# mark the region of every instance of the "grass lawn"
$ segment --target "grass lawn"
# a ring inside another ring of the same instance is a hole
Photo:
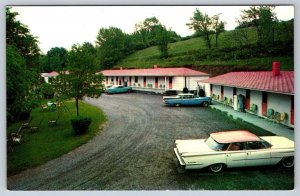
[[[79,111],[81,116],[88,116],[92,118],[92,122],[90,126],[89,130],[85,135],[75,136],[72,129],[70,119],[76,115],[76,110],[74,101],[68,101],[64,103],[70,111],[68,111],[62,107],[59,108],[60,113],[57,126],[48,127],[48,121],[57,118],[57,112],[49,111],[43,111],[39,108],[35,108],[31,113],[32,120],[31,122],[32,126],[38,124],[42,118],[43,119],[39,131],[32,133],[28,132],[28,129],[22,130],[22,137],[25,141],[23,143],[14,145],[14,151],[7,153],[7,171],[9,176],[17,173],[28,168],[40,165],[50,160],[58,157],[68,152],[85,143],[97,133],[98,133],[102,124],[106,121],[106,117],[102,111],[99,108],[80,102]],[[21,123],[16,123],[7,128],[8,133],[15,132],[19,127]]]

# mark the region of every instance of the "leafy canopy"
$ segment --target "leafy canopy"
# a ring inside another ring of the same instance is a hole
[[[54,85],[58,96],[63,97],[71,97],[75,98],[75,103],[77,111],[77,116],[79,116],[79,111],[78,100],[83,98],[84,96],[89,97],[96,98],[100,97],[103,91],[103,87],[102,82],[103,78],[102,74],[96,74],[98,69],[98,65],[95,57],[96,55],[96,50],[91,43],[85,43],[81,45],[73,45],[71,50],[68,56],[67,67],[68,71],[61,71],[59,77],[54,81]]]

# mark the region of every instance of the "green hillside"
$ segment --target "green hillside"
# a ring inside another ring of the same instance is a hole
[[[262,54],[260,50],[257,49],[257,37],[256,28],[249,28],[247,29],[243,29],[228,31],[220,34],[219,39],[218,48],[207,49],[203,38],[201,37],[194,38],[169,44],[169,58],[165,59],[161,59],[158,47],[155,46],[140,50],[128,56],[117,64],[114,68],[149,68],[156,64],[162,67],[167,67],[186,66],[216,74],[216,70],[220,70],[222,67],[222,72],[238,70],[270,70],[272,61],[280,61],[282,70],[294,70],[293,51],[293,36],[282,33],[275,34],[275,45],[272,56],[266,54]],[[215,43],[215,39],[213,35],[211,37],[213,47]]]

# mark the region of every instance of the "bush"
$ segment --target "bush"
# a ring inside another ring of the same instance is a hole
[[[73,128],[75,135],[79,135],[83,134],[87,132],[90,124],[91,124],[91,118],[89,117],[84,117],[78,116],[78,117],[71,119],[72,128]]]

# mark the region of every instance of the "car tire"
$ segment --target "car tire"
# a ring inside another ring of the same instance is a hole
[[[223,164],[221,163],[217,163],[215,164],[209,166],[209,167],[211,171],[211,172],[216,173],[217,173],[221,172],[223,168]]]
[[[208,107],[209,103],[205,101],[202,103],[203,108],[204,107]]]
[[[294,166],[294,157],[292,156],[288,157],[284,157],[281,161],[282,166],[285,168],[290,168]]]

